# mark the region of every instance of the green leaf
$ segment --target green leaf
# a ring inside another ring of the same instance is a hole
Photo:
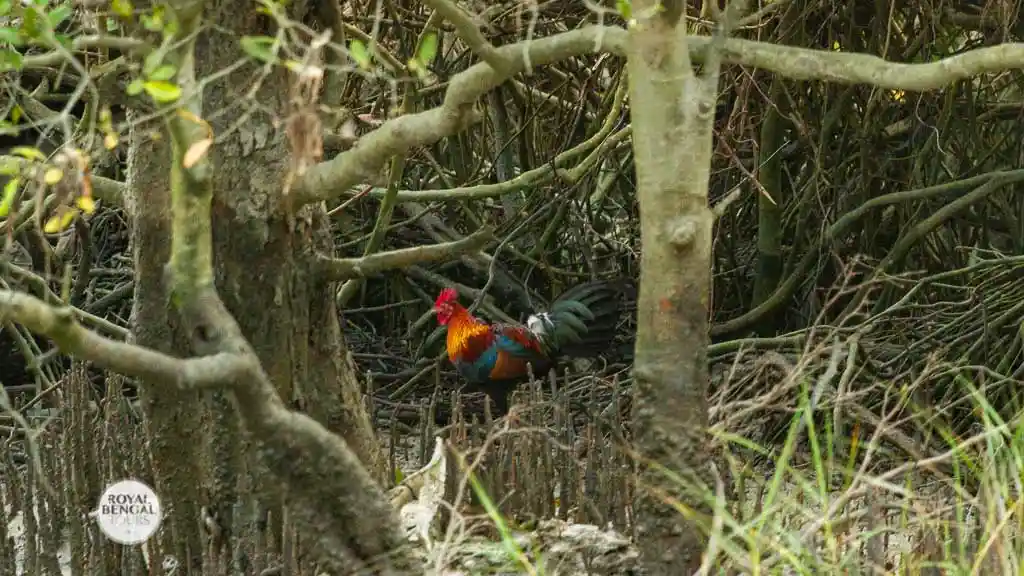
[[[431,31],[424,36],[420,45],[419,50],[416,56],[416,60],[425,67],[430,65],[436,56],[438,49],[438,33],[435,31]]]
[[[130,0],[111,0],[111,10],[120,17],[127,19],[131,19],[134,9],[134,7]]]
[[[128,85],[126,89],[126,93],[130,96],[137,96],[142,92],[143,88],[143,80],[139,79],[135,79]]]
[[[271,48],[275,42],[274,38],[266,36],[243,36],[240,40],[240,44],[243,51],[250,56],[258,60],[265,62],[271,62],[277,58]]]
[[[404,480],[405,476],[400,467],[396,466],[395,469],[394,482],[396,486],[400,484]]]
[[[162,46],[161,48],[150,52],[145,58],[142,71],[146,77],[151,77],[151,75],[162,63],[166,53]]]
[[[34,10],[23,10],[24,15],[21,29],[24,35],[30,38],[36,38],[39,34],[39,14]]]
[[[23,40],[18,29],[10,27],[2,27],[0,30],[0,43],[9,44],[13,46],[20,46],[24,44]]]
[[[369,70],[371,66],[371,61],[369,53],[365,44],[359,40],[355,39],[350,41],[349,46],[349,51],[350,55],[362,69]]]
[[[55,8],[46,14],[51,29],[56,29],[58,25],[68,18],[72,14],[73,10],[71,6],[67,4],[65,4]]]
[[[12,5],[11,0],[0,0],[0,15],[7,15],[10,13]]]
[[[12,178],[4,186],[2,198],[0,198],[0,218],[7,217],[14,202],[20,181],[20,178]]]
[[[26,146],[17,146],[10,149],[10,153],[30,160],[34,159],[42,162],[46,162],[46,155],[37,148]]]
[[[149,80],[167,81],[173,78],[177,70],[175,66],[167,64],[161,66],[148,75]]]
[[[160,103],[166,103],[175,101],[180,97],[181,93],[180,87],[172,83],[164,81],[148,81],[143,84],[144,90],[155,100]]]
[[[150,31],[157,32],[163,30],[167,24],[165,16],[166,11],[163,5],[157,5],[152,9],[151,13],[143,13],[140,17],[143,27]]]
[[[630,0],[616,0],[616,8],[620,16],[627,21],[631,19],[632,16],[631,11],[631,4]]]
[[[140,19],[144,28],[150,31],[157,32],[163,28],[163,24],[162,20],[158,18],[148,14],[143,14]]]

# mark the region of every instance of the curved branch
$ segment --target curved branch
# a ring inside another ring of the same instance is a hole
[[[887,89],[911,91],[925,91],[937,89],[980,74],[1001,72],[1010,69],[1024,67],[1024,43],[1007,43],[975,49],[933,62],[916,64],[894,63],[873,55],[801,48],[748,40],[730,38],[722,46],[724,62],[766,69],[794,80],[813,80],[830,81],[842,84],[865,84]],[[711,39],[703,36],[689,37],[691,53],[695,60],[702,62]]]
[[[494,51],[508,62],[500,73],[483,61],[452,77],[441,107],[389,120],[375,131],[363,136],[355,147],[310,169],[297,184],[293,201],[302,204],[337,198],[347,193],[348,189],[371,179],[390,157],[418,146],[428,145],[462,130],[479,120],[473,109],[474,102],[491,89],[530,67],[544,65],[583,54],[604,51],[625,56],[627,44],[626,31],[617,27],[595,25],[544,38],[509,44]],[[976,75],[1024,67],[1024,43],[1009,43],[976,49],[934,62],[915,64],[893,63],[872,55],[817,50],[732,38],[727,38],[721,45],[722,62],[769,70],[797,80],[823,80],[846,84],[869,84],[882,88],[921,91],[936,89]],[[707,36],[689,36],[687,40],[690,56],[697,63],[704,63],[712,38]]]
[[[51,338],[61,351],[113,371],[145,381],[184,388],[203,388],[223,387],[225,382],[233,382],[244,369],[228,355],[221,354],[191,359],[179,359],[156,351],[104,337],[83,327],[76,319],[73,308],[52,306],[33,296],[15,291],[0,290],[0,323],[11,321],[24,326],[33,332]]]
[[[354,147],[331,160],[318,164],[307,171],[293,190],[292,201],[299,205],[337,198],[354,185],[370,180],[392,156],[401,154],[415,147],[428,145],[464,129],[478,121],[481,115],[472,108],[477,99],[515,74],[526,70],[528,61],[532,66],[545,65],[583,54],[608,50],[622,54],[625,40],[624,31],[616,28],[589,27],[545,38],[503,46],[495,51],[509,64],[499,73],[486,63],[479,63],[451,78],[443,104],[433,109],[389,120],[378,129],[361,137]]]
[[[504,71],[508,64],[508,58],[504,56],[489,42],[469,15],[451,0],[425,0],[423,2],[452,24],[461,38],[469,45],[470,49],[493,69],[497,71]]]
[[[415,265],[449,260],[462,255],[479,251],[495,238],[490,228],[484,228],[462,239],[450,242],[395,250],[354,258],[332,258],[317,254],[316,259],[317,272],[328,280],[337,281],[353,278],[364,278],[384,271],[403,268]]]
[[[235,393],[239,415],[255,440],[259,442],[262,460],[278,480],[294,514],[318,533],[319,541],[328,559],[392,564],[373,573],[412,573],[415,563],[405,543],[395,531],[380,528],[397,523],[383,493],[344,442],[309,417],[286,409],[248,344],[212,289],[202,289],[191,298],[186,314],[204,316],[221,330],[211,336],[211,346],[227,351],[213,351],[210,355],[181,360],[153,350],[105,338],[82,327],[74,318],[71,309],[53,307],[30,295],[0,289],[0,324],[10,320],[53,340],[61,351],[122,374],[137,377],[142,386],[172,386],[182,389],[228,389]],[[366,499],[370,492],[380,497]],[[328,477],[338,482],[323,482]]]

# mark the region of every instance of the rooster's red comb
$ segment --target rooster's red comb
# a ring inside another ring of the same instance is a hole
[[[435,306],[440,306],[457,300],[458,296],[455,289],[450,287],[442,290],[437,298],[435,302]]]

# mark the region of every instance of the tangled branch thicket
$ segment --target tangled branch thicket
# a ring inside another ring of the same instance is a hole
[[[1024,152],[1020,145],[1024,98],[1022,70],[960,80],[938,91],[911,92],[812,80],[794,81],[762,69],[724,65],[716,121],[710,198],[716,209],[712,365],[711,430],[734,524],[712,530],[726,565],[742,572],[774,545],[788,547],[763,562],[851,568],[869,561],[884,570],[950,560],[997,570],[1019,565],[1020,546],[991,534],[993,508],[999,523],[1020,512],[1019,469],[1000,471],[1015,440],[1024,363]],[[328,206],[337,252],[352,259],[323,264],[345,282],[337,296],[348,346],[362,375],[375,423],[388,444],[393,476],[426,463],[434,434],[445,434],[468,457],[486,445],[475,472],[502,512],[524,529],[547,517],[632,531],[633,464],[628,423],[634,319],[624,319],[618,344],[602,365],[583,365],[520,390],[524,407],[513,422],[493,423],[482,400],[453,393],[460,383],[443,358],[444,335],[429,311],[437,291],[452,284],[490,320],[522,320],[570,285],[593,278],[637,278],[641,245],[623,57],[599,52],[518,74],[488,93],[477,108],[483,119],[453,136],[395,158],[379,175]],[[102,566],[107,574],[142,571],[143,552],[91,539],[82,516],[109,478],[151,475],[133,382],[64,357],[21,325],[4,321],[0,335],[0,375],[4,396],[0,565],[22,564],[29,574]],[[452,28],[418,3],[347,3],[342,12],[287,24],[286,50],[305,55],[317,29],[333,29],[320,111],[325,156],[332,157],[395,115],[441,107],[448,79],[475,64],[464,41],[444,41],[425,83],[415,89],[405,66],[429,27]],[[837,3],[795,0],[767,4],[745,19],[738,36],[783,45],[868,54],[907,64],[926,62],[1024,37],[1020,6],[1015,2]],[[0,261],[0,289],[26,291],[48,302],[70,302],[79,321],[115,339],[128,336],[133,280],[128,218],[119,206],[105,206],[58,237],[42,235],[35,213],[20,211],[5,222],[10,241]],[[74,105],[66,68],[42,59],[4,82],[6,119],[16,107],[27,120],[3,143],[59,150],[63,120],[100,113],[96,102]],[[531,7],[512,2],[479,8],[478,23],[493,47],[570,31],[589,23],[623,24],[614,10],[557,1]],[[124,158],[96,143],[93,171],[100,197],[117,195]],[[781,519],[757,536],[741,536],[780,492],[773,478],[787,478],[791,500],[776,501]],[[342,38],[371,41],[377,68],[372,74],[348,63]],[[432,259],[410,251],[384,267],[359,257],[428,245],[441,245]],[[952,554],[941,546],[947,524],[964,535],[965,545]],[[8,518],[24,523],[22,550],[8,547]],[[488,253],[471,252],[437,264],[451,249],[490,242]],[[100,85],[118,115],[125,97]],[[694,12],[691,30],[708,35],[711,25]],[[259,573],[269,561],[254,553],[249,571]],[[83,34],[96,14],[83,7]],[[872,528],[842,542],[857,524]],[[916,513],[935,501],[942,503],[933,514]],[[492,530],[486,519],[469,530]]]

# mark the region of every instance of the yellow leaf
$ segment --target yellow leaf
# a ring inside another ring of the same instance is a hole
[[[11,148],[10,153],[29,159],[33,159],[41,161],[45,161],[46,157],[38,148],[21,146]]]
[[[183,167],[187,169],[191,168],[193,166],[206,154],[213,142],[211,138],[207,138],[193,143],[186,152],[183,159]]]
[[[130,18],[134,8],[130,0],[112,0],[111,4],[111,8],[114,13],[124,18]]]
[[[60,182],[64,175],[63,171],[59,168],[54,167],[47,170],[44,176],[44,180],[46,184],[51,186]]]
[[[146,81],[143,85],[144,90],[155,100],[159,103],[166,103],[175,101],[181,96],[181,90],[179,86],[166,81]]]
[[[6,217],[9,213],[11,208],[13,205],[20,180],[19,178],[12,178],[4,186],[2,198],[0,198],[0,218]]]
[[[95,210],[95,200],[90,196],[81,196],[76,199],[76,204],[84,213],[88,214],[92,214]]]
[[[189,110],[182,108],[176,109],[176,114],[183,119],[191,121],[198,124],[204,124],[204,121]]]
[[[73,208],[66,208],[58,214],[56,214],[47,221],[44,227],[44,232],[48,234],[57,233],[67,228],[69,224],[73,221],[74,217],[78,214],[78,210]]]
[[[176,113],[181,118],[199,125],[204,129],[208,138],[213,138],[213,130],[207,122],[186,109],[179,108]]]
[[[104,145],[106,149],[110,150],[114,149],[117,145],[119,140],[117,134],[113,132],[108,132],[104,138]]]

